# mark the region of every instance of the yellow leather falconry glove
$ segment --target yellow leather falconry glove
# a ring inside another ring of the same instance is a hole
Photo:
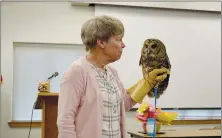
[[[129,94],[130,92],[131,97],[135,102],[140,103],[142,102],[144,98],[150,91],[150,90],[160,82],[161,82],[168,76],[166,75],[170,73],[168,69],[164,68],[160,68],[162,69],[155,69],[148,74],[147,76],[140,80],[134,85],[128,89],[127,90]]]

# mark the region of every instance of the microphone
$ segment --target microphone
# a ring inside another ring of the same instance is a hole
[[[48,81],[54,77],[56,77],[60,74],[57,72],[56,71],[53,75],[48,78]]]

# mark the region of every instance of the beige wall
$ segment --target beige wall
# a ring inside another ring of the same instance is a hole
[[[28,128],[23,128],[15,129],[9,128],[7,122],[13,119],[12,109],[12,105],[13,77],[13,42],[31,42],[48,43],[81,44],[80,33],[80,28],[82,23],[86,20],[94,15],[94,8],[84,7],[79,8],[77,7],[72,7],[69,2],[49,2],[51,3],[43,2],[6,2],[1,4],[1,65],[1,72],[4,76],[4,85],[2,85],[1,90],[1,138],[24,138],[28,137]],[[32,128],[31,138],[40,138],[40,129]]]

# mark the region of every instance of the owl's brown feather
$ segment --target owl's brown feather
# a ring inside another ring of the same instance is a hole
[[[156,69],[164,67],[170,70],[171,68],[170,60],[169,60],[166,49],[165,45],[158,39],[146,39],[144,42],[141,52],[141,56],[139,61],[139,65],[142,66],[142,72],[144,77],[150,72],[154,69]],[[168,86],[170,75],[168,75],[166,79],[163,82],[159,83],[158,88],[157,98],[159,98],[164,92]],[[154,89],[152,89],[148,94],[149,97],[154,97]]]

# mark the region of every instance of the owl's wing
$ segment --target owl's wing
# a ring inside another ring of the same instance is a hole
[[[166,53],[166,58],[165,62],[167,63],[165,63],[167,67],[166,68],[170,70],[171,69],[171,65],[168,55]]]
[[[141,66],[142,62],[142,56],[141,54],[139,61],[139,66]]]
[[[142,67],[142,72],[144,79],[145,77],[147,72],[146,71],[143,65]]]
[[[145,64],[146,60],[144,59],[146,59],[144,54],[142,51],[141,54],[139,61],[139,66],[143,67],[142,68],[142,73],[144,78],[145,77],[147,72],[146,71],[145,67],[146,69],[146,62]]]

